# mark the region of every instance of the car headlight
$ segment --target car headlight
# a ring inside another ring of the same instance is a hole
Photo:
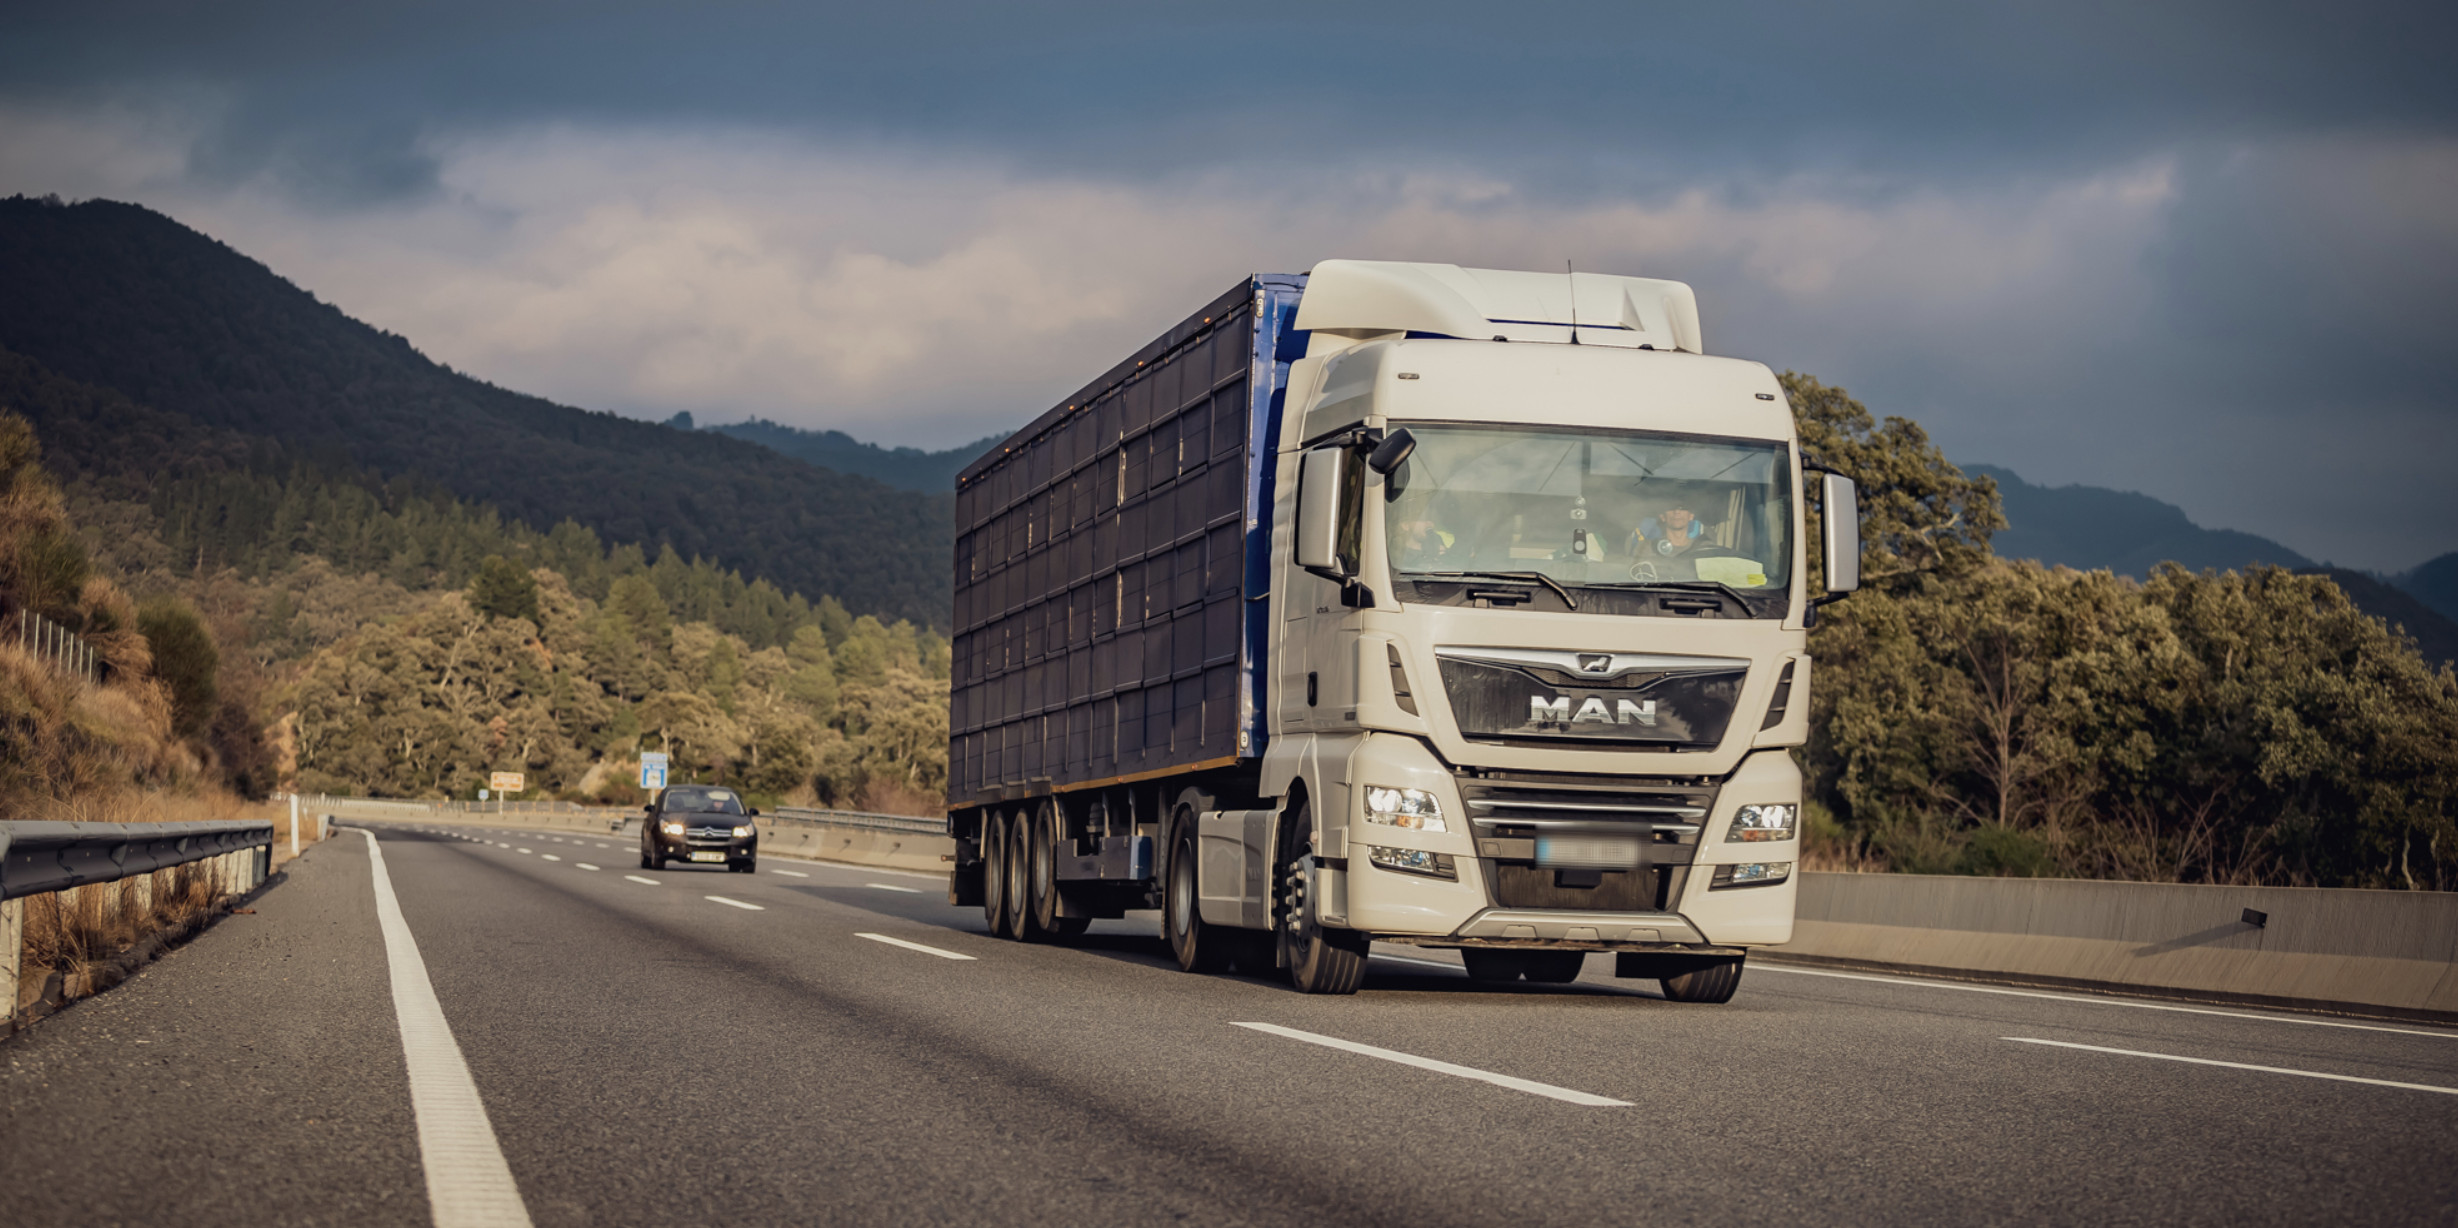
[[[682,835],[685,829],[681,822],[673,821],[664,821],[659,824],[659,829],[663,834],[672,835]]]
[[[1736,811],[1728,833],[1727,842],[1747,842],[1780,841],[1792,839],[1796,831],[1798,807],[1792,804],[1743,805]]]
[[[1436,797],[1428,791],[1367,785],[1364,790],[1367,822],[1431,832],[1447,831]]]
[[[738,838],[753,835],[754,828],[748,824],[743,824],[732,827],[732,835]]]

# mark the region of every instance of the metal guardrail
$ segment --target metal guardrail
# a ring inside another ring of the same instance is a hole
[[[946,831],[945,819],[794,807],[781,807],[774,810],[763,812],[763,816],[786,821],[826,825],[858,827],[918,834],[944,835]]]
[[[0,901],[136,876],[192,862],[255,849],[265,850],[253,878],[263,881],[274,838],[274,825],[267,821],[241,821],[138,824],[0,821]]]

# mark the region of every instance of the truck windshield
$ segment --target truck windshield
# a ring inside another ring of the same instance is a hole
[[[1792,546],[1788,450],[1784,444],[1638,433],[1410,423],[1418,446],[1385,483],[1387,545],[1392,570],[1401,576],[1455,573],[1536,573],[1568,587],[1699,584],[1727,586],[1750,598],[1787,589]]]

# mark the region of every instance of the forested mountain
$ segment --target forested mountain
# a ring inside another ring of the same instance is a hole
[[[2081,485],[2047,487],[2030,484],[2008,468],[1971,463],[1961,467],[1966,473],[1995,479],[2008,526],[1990,543],[1998,558],[2023,559],[2085,571],[2104,569],[2141,580],[2161,562],[2175,562],[2191,570],[2239,570],[2259,564],[2296,568],[2314,567],[2313,561],[2280,544],[2252,534],[2197,526],[2180,507],[2143,494]]]
[[[784,454],[836,472],[862,475],[905,490],[940,493],[952,490],[956,473],[1005,436],[994,435],[943,451],[926,451],[908,447],[888,448],[858,441],[838,430],[811,431],[755,418],[743,422],[699,428],[757,443]]]
[[[568,519],[611,541],[665,544],[802,592],[835,594],[856,610],[946,625],[951,498],[827,471],[722,433],[686,431],[562,405],[489,385],[425,359],[404,339],[361,324],[224,245],[140,206],[98,201],[69,205],[19,197],[0,202],[0,345],[71,379],[121,392],[160,439],[203,439],[227,458],[264,468],[311,460],[323,471],[361,470],[383,480],[414,478],[542,531]],[[54,459],[81,470],[115,470],[113,432],[95,431],[80,439],[46,421]]]

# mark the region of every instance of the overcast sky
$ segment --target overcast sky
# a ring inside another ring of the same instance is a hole
[[[2396,571],[2458,546],[2458,386],[2433,358],[2458,349],[2458,6],[2234,3],[1852,4],[951,4],[159,3],[13,3],[0,18],[0,191],[133,200],[168,212],[462,371],[567,402],[657,418],[688,408],[704,423],[758,415],[892,444],[944,447],[1018,424],[1249,271],[1297,271],[1332,256],[1637,273],[1696,285],[1709,349],[1808,372],[1928,427],[1955,459],[2005,464],[2033,481],[2133,488],[2183,505],[2201,524],[2260,532],[2319,559]]]

